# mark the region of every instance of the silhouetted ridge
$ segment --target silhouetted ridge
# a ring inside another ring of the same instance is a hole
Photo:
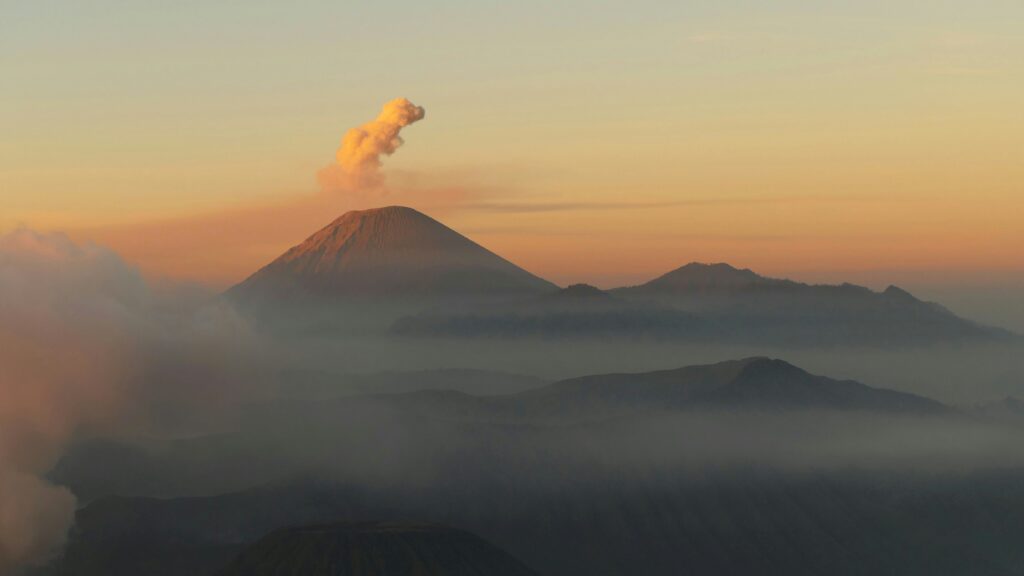
[[[534,572],[499,548],[467,532],[437,525],[404,522],[400,523],[342,523],[276,530],[241,553],[220,575],[225,576],[269,576],[290,575],[313,576],[534,576]]]
[[[578,283],[569,286],[556,293],[558,297],[575,299],[586,298],[596,298],[601,299],[610,297],[607,293],[591,285],[582,283]]]
[[[685,265],[646,283],[641,286],[650,290],[714,288],[718,289],[739,288],[748,286],[781,283],[786,281],[765,278],[748,269],[738,269],[726,263],[715,263],[709,264],[693,262]]]
[[[850,380],[837,380],[812,374],[782,360],[759,357],[645,373],[584,376],[555,383],[545,388],[520,394],[521,398],[547,398],[549,402],[568,407],[591,406],[598,404],[632,405],[657,409],[673,409],[703,406],[729,408],[802,408],[896,412],[941,413],[949,411],[943,404],[916,395],[872,387]]]
[[[881,293],[853,284],[813,285],[766,277],[722,263],[690,263],[642,285],[605,291],[581,283],[562,289],[518,267],[435,220],[411,208],[395,206],[346,213],[227,292],[232,297],[276,329],[318,334],[388,331],[399,336],[446,337],[636,338],[734,344],[891,346],[979,340],[1005,340],[1015,338],[1011,333],[961,319],[937,304],[925,302],[894,286]]]
[[[733,382],[743,384],[748,383],[752,384],[769,381],[784,381],[791,382],[819,378],[798,367],[783,360],[764,357],[754,357],[739,361],[741,367]]]

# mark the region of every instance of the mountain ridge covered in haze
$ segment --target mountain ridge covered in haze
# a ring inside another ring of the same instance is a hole
[[[641,338],[748,344],[881,346],[1012,338],[1008,332],[959,318],[938,304],[922,301],[893,285],[879,293],[853,284],[813,285],[766,277],[722,263],[710,264],[690,263],[643,284],[604,291],[581,283],[563,289],[530,273],[418,211],[406,207],[392,206],[346,213],[228,291],[227,296],[257,316],[283,316],[309,333],[330,334],[352,329],[410,337],[484,338]],[[286,311],[305,308],[309,319]]]
[[[297,526],[315,523],[416,521],[449,525],[480,535],[543,574],[750,574],[861,574],[867,566],[872,573],[951,576],[966,573],[1010,576],[1024,558],[1012,542],[1015,522],[1024,516],[1020,500],[1021,461],[1000,452],[963,471],[976,449],[950,440],[985,442],[978,434],[1003,430],[922,397],[814,375],[777,358],[755,357],[660,371],[583,376],[499,397],[436,390],[439,382],[430,374],[421,391],[326,395],[269,403],[251,412],[235,433],[183,440],[167,451],[136,451],[130,464],[84,457],[61,469],[60,482],[77,490],[83,477],[96,484],[124,482],[121,471],[131,470],[134,486],[119,486],[120,497],[100,492],[80,511],[65,555],[39,574],[63,576],[193,575],[251,567],[258,569],[351,557],[346,530],[308,539]],[[359,553],[397,558],[388,544],[371,543]],[[938,445],[922,452],[921,439],[938,435]],[[423,549],[450,550],[451,539]]]
[[[138,495],[148,490],[162,496],[191,493],[193,483],[212,473],[222,490],[235,489],[256,478],[277,479],[274,451],[279,449],[287,462],[299,452],[277,441],[266,441],[260,454],[238,447],[239,439],[250,433],[262,437],[311,434],[299,444],[309,447],[330,439],[321,434],[339,427],[420,426],[424,431],[438,427],[495,427],[501,434],[520,428],[525,431],[554,424],[572,426],[606,422],[637,422],[655,418],[719,413],[795,413],[811,411],[850,415],[872,414],[882,417],[962,418],[964,414],[939,402],[918,395],[812,374],[783,360],[760,357],[656,371],[587,375],[495,395],[492,383],[481,381],[474,390],[470,380],[456,372],[448,385],[433,372],[401,373],[407,382],[401,385],[388,372],[362,382],[355,392],[344,375],[322,382],[304,393],[284,388],[279,399],[249,406],[240,421],[244,434],[222,434],[180,440],[161,446],[138,446],[105,442],[85,444],[66,455],[51,474],[54,481],[71,487],[86,500],[114,493]],[[344,444],[358,441],[358,436],[347,433],[333,443]],[[240,459],[226,451],[223,458],[214,456],[233,446],[246,456]],[[131,475],[109,474],[109,470],[132,470]],[[492,374],[479,372],[476,379],[485,380]],[[202,474],[192,478],[190,470]]]

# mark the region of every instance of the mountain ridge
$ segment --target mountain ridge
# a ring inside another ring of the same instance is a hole
[[[299,243],[228,291],[228,296],[245,297],[251,295],[292,295],[297,292],[322,296],[355,295],[502,293],[533,293],[556,289],[555,285],[526,271],[423,213],[408,207],[390,206],[347,212]]]
[[[942,414],[951,411],[945,405],[925,397],[883,388],[876,388],[851,380],[840,380],[812,374],[783,360],[760,356],[650,372],[589,375],[560,381],[544,387],[519,393],[519,398],[564,398],[556,403],[567,405],[568,398],[583,397],[590,403],[597,401],[670,409],[694,407],[753,408],[825,408],[829,409]]]
[[[636,338],[723,343],[801,345],[909,345],[948,341],[1012,339],[1012,333],[960,318],[939,304],[924,301],[893,285],[880,292],[852,284],[815,285],[767,277],[723,263],[692,262],[642,284],[603,291],[581,283],[562,288],[519,267],[423,213],[405,206],[386,207],[346,212],[226,292],[229,299],[243,305],[276,328],[307,334],[365,333],[371,331],[399,336],[483,337]]]
[[[247,548],[221,572],[218,576],[269,576],[287,573],[308,576],[412,576],[428,574],[451,576],[537,576],[534,572],[503,550],[469,532],[435,524],[405,521],[401,522],[343,522],[277,529]]]

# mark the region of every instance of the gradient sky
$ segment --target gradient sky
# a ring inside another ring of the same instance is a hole
[[[396,2],[0,1],[0,231],[24,224],[108,243],[150,272],[226,286],[351,207],[398,203],[418,207],[521,265],[558,282],[588,281],[603,285],[641,280],[689,261],[725,261],[771,274],[816,281],[915,282],[921,285],[1024,285],[1024,2],[1013,1],[730,1]],[[401,95],[426,108],[427,118],[403,132],[407,145],[385,163],[392,194],[356,199],[318,197],[315,172],[331,161],[343,131],[375,117],[383,103]]]

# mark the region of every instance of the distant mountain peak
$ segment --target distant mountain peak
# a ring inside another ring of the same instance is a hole
[[[697,406],[759,409],[764,408],[854,410],[924,413],[945,413],[948,409],[941,404],[926,398],[896,391],[870,387],[850,380],[837,380],[812,374],[784,360],[765,357],[752,357],[742,359],[654,372],[593,375],[560,381],[538,390],[522,393],[521,397],[548,398],[563,398],[556,406],[583,406],[597,402],[657,409],[677,409]]]
[[[590,299],[592,298],[603,299],[610,298],[609,294],[598,288],[588,284],[582,283],[576,283],[568,286],[560,290],[556,295],[563,298],[582,299]]]
[[[778,281],[761,276],[748,269],[740,269],[726,263],[709,263],[691,262],[665,274],[647,283],[645,287],[658,289],[733,288],[774,283]]]
[[[741,374],[768,374],[792,376],[793,375],[803,375],[808,374],[806,371],[786,361],[779,359],[767,357],[750,357],[738,361],[742,366]]]
[[[732,273],[741,272],[750,272],[750,269],[739,269],[726,262],[701,262],[696,261],[685,264],[676,270],[712,270],[723,271]]]
[[[907,291],[894,285],[889,285],[883,292],[884,295],[896,299],[900,299],[908,301],[915,301],[919,300]]]
[[[401,206],[389,206],[380,208],[347,212],[288,251],[230,291],[232,295],[278,295],[302,292],[323,295],[350,294],[380,295],[399,294],[443,294],[540,292],[555,289],[554,285],[520,268],[432,218],[414,209]]]

